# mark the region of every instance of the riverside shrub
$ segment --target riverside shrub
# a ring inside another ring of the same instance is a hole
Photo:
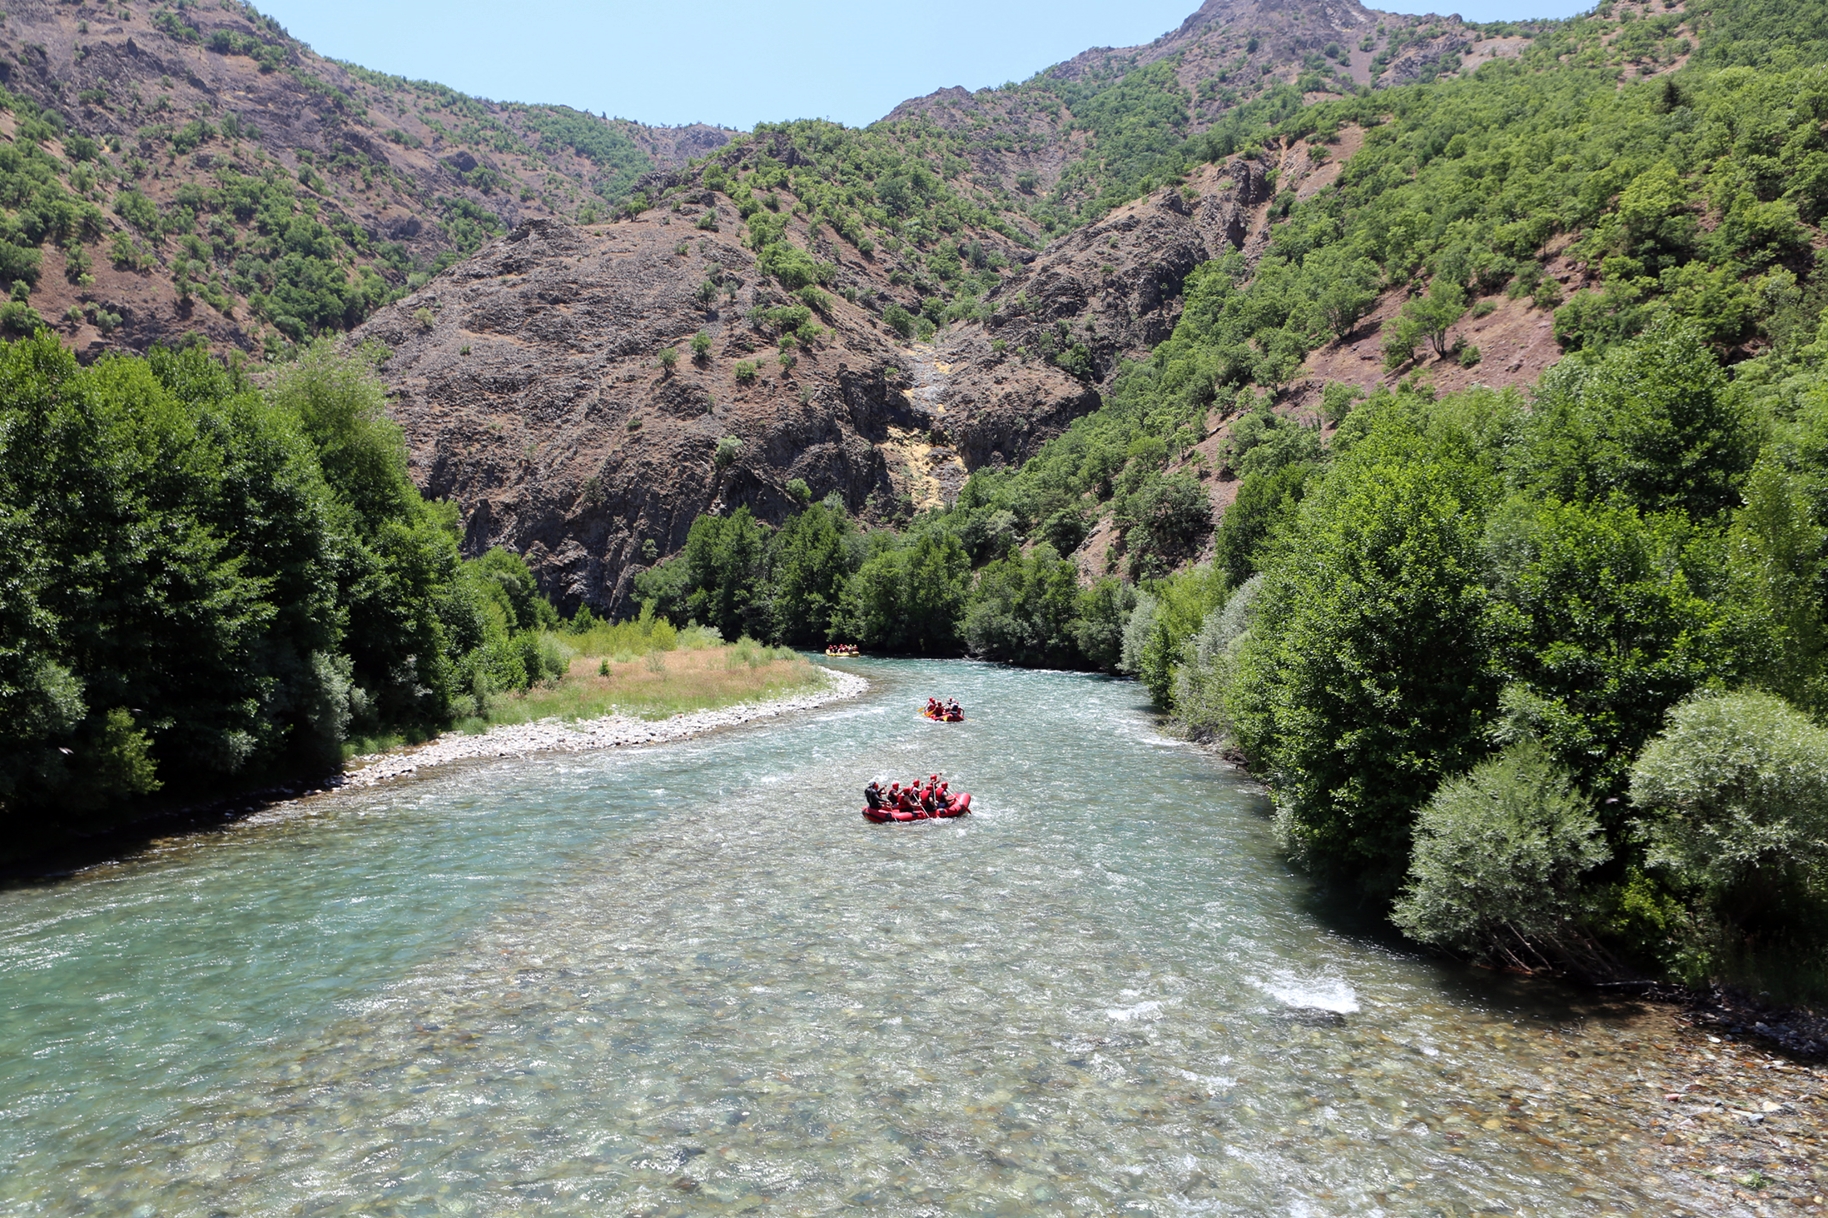
[[[1256,764],[1277,776],[1278,828],[1293,851],[1320,869],[1352,873],[1371,893],[1390,895],[1408,864],[1412,818],[1444,775],[1467,769],[1479,758],[1486,710],[1495,694],[1478,627],[1487,604],[1480,539],[1497,484],[1458,427],[1431,428],[1394,404],[1355,412],[1367,430],[1302,506],[1302,528],[1266,570],[1254,628],[1238,654],[1230,703],[1239,743]]]
[[[1573,779],[1536,740],[1524,740],[1439,787],[1418,814],[1406,887],[1391,912],[1394,923],[1415,940],[1483,960],[1530,967],[1564,962],[1569,945],[1583,938],[1594,902],[1588,874],[1612,857],[1599,824]]]
[[[1025,555],[1018,552],[988,564],[979,573],[964,616],[962,631],[972,653],[984,658],[1034,666],[1068,666],[1077,659],[1073,631],[1078,609],[1077,568],[1045,541]]]
[[[1773,694],[1753,691],[1701,694],[1670,711],[1667,728],[1648,744],[1632,767],[1630,792],[1647,848],[1646,863],[1705,921],[1740,935],[1806,938],[1819,933],[1828,909],[1828,730]]]

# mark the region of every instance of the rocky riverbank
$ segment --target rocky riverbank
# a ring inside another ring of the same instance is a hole
[[[707,732],[798,711],[805,711],[862,694],[870,684],[861,676],[821,667],[826,683],[814,690],[781,698],[683,714],[652,722],[621,714],[573,722],[549,719],[527,724],[503,725],[479,734],[447,733],[426,744],[355,758],[337,786],[344,788],[371,786],[437,766],[458,762],[556,752],[572,753],[681,740]]]
[[[1710,1204],[1704,1212],[1754,1216],[1823,1212],[1828,1186],[1828,1066],[1769,1051],[1758,1038],[1727,1033],[1705,1010],[1652,1004],[1635,1017],[1595,1022],[1565,1033],[1568,1076],[1541,1134],[1553,1138],[1587,1136],[1601,1130],[1616,1131],[1621,1161],[1671,1180],[1685,1177]],[[1616,1072],[1633,1074],[1638,1086],[1622,1085],[1607,1095],[1576,1079],[1578,1057],[1613,1060]]]

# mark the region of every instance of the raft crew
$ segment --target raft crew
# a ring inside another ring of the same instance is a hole
[[[864,788],[864,798],[869,809],[895,811],[921,816],[934,817],[947,811],[952,798],[949,789],[949,782],[942,781],[936,773],[923,781],[918,778],[904,785],[898,781],[892,781],[885,792],[879,781],[873,780]]]

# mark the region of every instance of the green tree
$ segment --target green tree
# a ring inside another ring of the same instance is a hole
[[[1411,356],[1416,345],[1425,340],[1439,358],[1446,358],[1450,351],[1449,332],[1465,312],[1467,304],[1464,286],[1437,276],[1426,296],[1411,300],[1404,305],[1395,324],[1392,349],[1402,356],[1401,363]]]
[[[973,655],[1029,666],[1067,667],[1078,663],[1075,635],[1079,592],[1076,566],[1044,541],[1026,555],[1016,552],[988,564],[980,571],[963,624],[963,634]]]
[[[1334,337],[1342,341],[1352,334],[1377,305],[1379,278],[1376,265],[1369,258],[1340,256],[1331,259],[1311,258],[1309,269],[1320,281],[1315,303]]]
[[[1828,709],[1828,623],[1824,623],[1823,554],[1828,545],[1828,532],[1813,520],[1802,481],[1769,459],[1761,461],[1747,481],[1745,505],[1734,514],[1726,539],[1726,565],[1732,581],[1730,600],[1743,618],[1738,627],[1747,668],[1759,684],[1810,710]]]
[[[1740,503],[1740,489],[1755,461],[1761,437],[1744,397],[1729,390],[1725,374],[1693,324],[1668,323],[1592,362],[1571,359],[1544,380],[1517,470],[1520,481],[1565,501],[1603,498],[1617,491],[1646,512],[1682,511],[1700,520]]]
[[[768,582],[773,640],[803,646],[816,645],[836,638],[837,616],[845,583],[858,566],[860,557],[852,543],[856,536],[847,517],[823,504],[813,504],[791,518],[770,537],[767,549]]]
[[[337,505],[339,524],[352,538],[338,560],[339,598],[348,617],[348,653],[354,662],[356,682],[372,702],[371,726],[384,722],[434,724],[448,718],[458,682],[452,661],[474,639],[474,606],[451,594],[460,574],[454,506],[423,502],[409,475],[401,431],[385,414],[385,390],[368,358],[339,356],[327,340],[318,340],[276,375],[266,390],[270,402],[293,417],[313,447]]]
[[[766,537],[763,528],[745,505],[726,517],[700,516],[690,530],[683,553],[689,579],[684,609],[692,619],[719,630],[727,639],[736,639],[747,633],[758,634],[766,632],[766,621],[759,620],[765,611],[765,599],[758,595]]]
[[[1132,569],[1145,577],[1162,574],[1197,551],[1200,543],[1212,530],[1212,509],[1206,490],[1197,480],[1185,474],[1165,476],[1152,472],[1145,476],[1136,490],[1124,498],[1115,515],[1123,528],[1126,545],[1132,555]]]
[[[411,516],[421,498],[408,473],[402,430],[386,414],[386,390],[367,360],[342,357],[328,339],[313,342],[301,352],[298,359],[280,369],[266,389],[267,399],[293,416],[316,449],[323,474],[340,500],[354,510],[359,528],[372,533],[384,523]]]
[[[6,813],[55,806],[65,817],[41,820],[36,828],[77,828],[81,818],[162,783],[186,791],[279,761],[291,748],[308,746],[317,672],[313,655],[336,646],[338,630],[332,560],[335,545],[326,490],[306,443],[239,380],[198,352],[106,359],[84,370],[48,336],[0,346],[0,513],[10,535],[3,697],[9,747],[0,789]]]
[[[1223,571],[1211,565],[1199,565],[1150,583],[1146,615],[1140,609],[1146,603],[1138,599],[1139,611],[1126,626],[1126,664],[1148,690],[1157,708],[1168,709],[1178,670],[1184,658],[1184,641],[1197,632],[1210,614],[1224,607],[1230,590]]]
[[[970,562],[960,541],[952,534],[924,531],[907,544],[882,551],[867,559],[845,587],[839,635],[881,651],[929,655],[956,655],[960,649],[960,621],[966,602]]]
[[[556,628],[559,620],[556,610],[540,592],[535,577],[522,557],[498,545],[480,557],[464,564],[465,581],[485,590],[484,595],[499,599],[509,628],[518,631]]]
[[[1134,585],[1107,576],[1079,592],[1074,629],[1074,641],[1079,654],[1092,666],[1107,672],[1119,672],[1122,659],[1124,628],[1137,603],[1137,592]]]
[[[1266,565],[1256,621],[1239,653],[1230,702],[1240,745],[1272,782],[1281,832],[1295,852],[1323,870],[1350,874],[1373,894],[1392,894],[1408,864],[1412,818],[1445,775],[1467,770],[1483,750],[1484,727],[1496,692],[1478,627],[1487,602],[1480,539],[1496,482],[1489,469],[1469,457],[1463,435],[1427,435],[1393,403],[1353,413],[1366,430],[1302,506],[1299,522]]]
[[[1629,760],[1657,729],[1664,712],[1721,669],[1727,659],[1721,612],[1692,588],[1681,563],[1684,522],[1669,517],[1646,519],[1629,506],[1512,502],[1494,516],[1486,539],[1493,594],[1485,620],[1495,665],[1512,684],[1506,708],[1519,727],[1539,736],[1559,762],[1572,770],[1584,787],[1601,795],[1622,795]]]
[[[1315,463],[1300,462],[1273,470],[1250,473],[1241,482],[1236,499],[1223,515],[1215,544],[1215,563],[1224,571],[1231,586],[1240,586],[1257,572],[1258,554],[1277,528],[1293,520],[1309,483],[1320,469]]]

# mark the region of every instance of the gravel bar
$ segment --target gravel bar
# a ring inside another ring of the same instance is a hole
[[[545,752],[575,753],[608,748],[665,743],[791,712],[804,711],[862,694],[870,685],[864,677],[819,666],[827,682],[817,690],[782,698],[684,714],[654,722],[620,714],[569,723],[555,718],[524,724],[497,726],[482,734],[447,733],[422,746],[355,758],[338,786],[346,788],[371,786],[440,765],[472,760],[525,756]]]

